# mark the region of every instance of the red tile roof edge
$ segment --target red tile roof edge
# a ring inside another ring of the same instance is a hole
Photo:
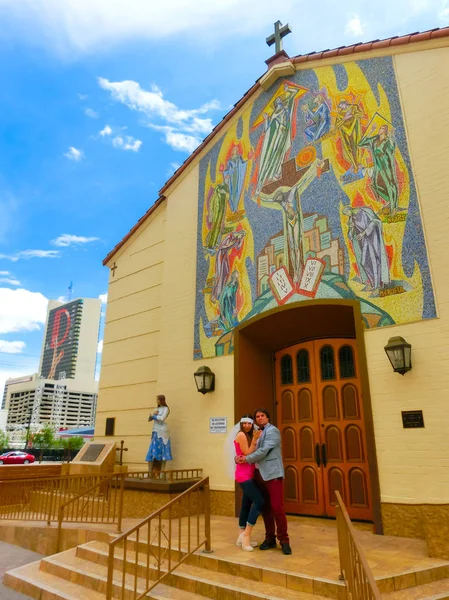
[[[413,43],[437,39],[449,36],[449,27],[444,28],[436,28],[428,30],[424,32],[417,32],[401,36],[395,36],[381,40],[377,39],[369,42],[362,42],[354,44],[350,46],[343,46],[338,48],[325,50],[320,52],[313,52],[291,58],[292,64],[297,64],[340,56],[345,56],[353,54]]]
[[[340,56],[345,56],[402,45],[437,39],[449,36],[449,25],[448,27],[431,29],[424,32],[417,32],[401,36],[395,36],[381,40],[377,39],[369,42],[361,42],[348,46],[295,56],[289,59],[294,64],[300,64]],[[164,185],[160,190],[158,199],[125,236],[111,251],[103,261],[103,265],[107,264],[114,255],[126,242],[140,226],[165,199],[164,193],[206,146],[224,127],[242,106],[259,88],[259,78],[255,83],[213,129],[197,148],[193,151],[181,166]]]

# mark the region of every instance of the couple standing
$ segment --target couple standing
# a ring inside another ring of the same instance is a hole
[[[288,555],[292,553],[289,541],[286,517],[283,500],[283,482],[284,472],[281,449],[281,438],[279,429],[270,423],[270,415],[266,409],[260,408],[254,412],[254,418],[250,415],[244,415],[240,421],[240,430],[235,437],[234,444],[236,453],[235,460],[235,477],[243,492],[242,505],[239,520],[239,526],[241,531],[236,544],[246,551],[252,551],[257,544],[251,541],[252,530],[261,512],[263,517],[265,526],[265,541],[259,546],[260,550],[264,550],[276,547],[276,534],[281,546],[283,554]],[[258,428],[254,429],[254,421]]]

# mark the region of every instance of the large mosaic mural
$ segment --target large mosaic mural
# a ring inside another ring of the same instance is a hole
[[[301,71],[290,78],[280,79],[266,92],[259,96],[201,160],[200,169],[194,358],[225,355],[233,352],[233,329],[241,322],[280,305],[314,298],[359,300],[365,328],[373,328],[436,317],[436,311],[416,190],[410,160],[392,59],[387,57]]]

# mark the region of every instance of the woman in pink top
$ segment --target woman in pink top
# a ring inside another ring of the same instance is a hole
[[[239,519],[239,527],[242,531],[237,540],[237,545],[242,547],[244,551],[252,551],[257,544],[251,541],[251,536],[252,530],[263,507],[264,501],[262,494],[255,480],[255,466],[245,463],[241,464],[236,464],[235,473],[235,479],[239,484],[243,492],[242,504]],[[254,430],[254,424],[252,416],[248,414],[243,416],[240,421],[240,430],[237,435],[234,442],[235,449],[238,456],[251,454],[256,448],[257,441],[260,436],[261,432]]]

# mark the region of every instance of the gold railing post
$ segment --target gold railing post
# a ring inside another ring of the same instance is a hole
[[[338,539],[339,556],[340,568],[340,572],[339,579],[344,582],[345,578],[345,554],[347,550],[343,539],[344,533],[343,529],[344,525],[342,522],[342,517],[341,508],[337,502],[336,509],[337,535]]]
[[[108,561],[108,574],[107,581],[106,600],[112,600],[113,596],[113,582],[114,560],[114,549],[115,549],[114,545],[110,544],[109,546]]]
[[[205,530],[205,547],[203,551],[205,553],[212,553],[211,544],[211,533],[210,510],[210,493],[209,478],[207,478],[204,484],[204,508]]]
[[[58,513],[58,525],[56,551],[58,554],[60,551],[62,533],[62,527],[63,515],[64,507],[60,505]]]
[[[118,512],[118,519],[117,532],[121,534],[122,528],[121,529],[122,524],[123,504],[124,498],[124,474],[121,474],[120,477],[119,501]],[[112,480],[111,483],[112,485]]]
[[[381,600],[381,595],[368,563],[365,557],[362,549],[356,537],[354,528],[351,522],[345,506],[340,494],[337,490],[335,493],[337,500],[336,512],[337,516],[337,527],[341,574],[340,579],[344,579],[347,592],[349,599],[360,600]]]
[[[55,488],[54,481],[53,484],[51,487],[51,491],[49,505],[47,520],[47,524],[50,525],[51,523],[52,518],[53,502]],[[59,479],[58,483],[60,481]]]

